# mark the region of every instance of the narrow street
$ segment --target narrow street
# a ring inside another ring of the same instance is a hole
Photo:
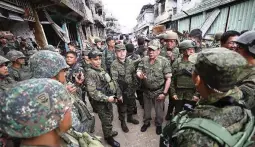
[[[157,147],[159,144],[159,138],[160,138],[155,132],[156,128],[154,124],[155,113],[153,108],[152,113],[152,118],[151,125],[146,132],[141,132],[140,130],[143,124],[142,120],[143,116],[143,110],[137,101],[138,110],[138,114],[133,117],[137,119],[140,121],[139,125],[135,125],[128,123],[127,124],[129,129],[129,133],[124,133],[121,128],[120,123],[118,119],[118,114],[116,105],[114,103],[114,111],[113,130],[117,131],[119,134],[114,138],[121,143],[121,147]],[[97,113],[95,116],[96,118],[95,135],[102,136],[103,136],[103,134],[100,120],[99,119]],[[110,147],[105,141],[102,137],[103,146],[104,145],[106,147]],[[168,99],[165,103],[166,107],[168,103]],[[168,109],[165,109],[165,114],[167,110]],[[163,123],[166,124],[166,122]]]

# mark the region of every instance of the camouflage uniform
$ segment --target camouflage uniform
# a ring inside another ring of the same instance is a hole
[[[124,63],[119,60],[119,59],[115,59],[111,65],[111,70],[112,78],[118,90],[117,91],[117,98],[120,98],[122,95],[123,103],[118,103],[117,106],[118,106],[119,120],[121,121],[122,129],[124,125],[126,129],[125,117],[125,116],[127,112],[127,116],[128,120],[133,120],[132,115],[133,115],[133,111],[135,107],[135,97],[129,97],[128,85],[126,81],[126,74],[127,66],[133,63],[128,59],[125,60]],[[126,50],[126,49],[125,45],[120,44],[115,46],[115,50]],[[126,131],[124,131],[125,129],[123,129],[124,133]]]
[[[18,69],[12,66],[11,65],[8,69],[10,77],[11,77],[16,81],[21,81],[26,80],[30,78],[31,78],[31,74],[28,67],[22,65],[20,69]],[[26,58],[22,52],[14,50],[11,51],[6,54],[8,55],[6,55],[9,60],[13,62],[16,62],[17,59],[22,58]]]
[[[161,56],[158,56],[155,61],[154,64],[150,64],[150,60],[148,56],[147,56],[142,59],[138,66],[137,72],[141,71],[148,77],[142,81],[145,87],[144,96],[144,124],[148,125],[150,123],[151,117],[151,111],[153,104],[155,107],[156,115],[155,122],[156,126],[161,126],[163,121],[163,116],[164,112],[163,107],[164,109],[164,101],[157,101],[157,97],[161,94],[163,93],[165,84],[165,78],[169,76],[170,79],[171,77],[171,67],[169,61],[165,58]],[[160,42],[156,40],[152,40],[149,44],[149,48],[156,50],[160,48]]]
[[[196,90],[195,86],[192,80],[192,72],[194,68],[194,64],[188,61],[185,61],[182,56],[182,58],[178,58],[172,65],[173,74],[172,79],[170,94],[170,99],[169,104],[168,113],[172,113],[174,106],[175,108],[175,114],[180,113],[178,112],[182,111],[184,104],[188,103],[192,103],[193,96],[195,96]],[[183,40],[185,41],[181,42],[179,46],[180,50],[185,51],[186,49],[193,48],[195,49],[195,44],[191,44],[194,42],[190,40]],[[179,100],[175,100],[171,98],[175,95],[177,95],[178,99]]]
[[[116,94],[116,89],[114,84],[111,78],[107,72],[105,72],[103,68],[98,69],[91,67],[87,72],[85,82],[86,88],[89,96],[93,99],[93,103],[96,110],[101,121],[103,133],[105,138],[111,137],[113,135],[112,128],[113,114],[113,110],[112,103],[108,103],[108,97]]]
[[[66,63],[65,59],[59,54],[51,51],[45,50],[41,51],[40,51],[32,56],[30,59],[30,68],[32,73],[32,77],[35,78],[52,78],[56,76],[62,69],[66,69],[69,67]],[[93,123],[90,127],[87,127],[90,119],[90,115],[83,115],[89,113],[87,110],[86,105],[77,97],[77,93],[73,94],[69,94],[74,104],[72,114],[72,126],[76,131],[81,132],[92,130],[92,132],[94,127]]]
[[[205,50],[196,55],[190,56],[189,60],[195,64],[195,71],[200,77],[208,88],[214,92],[207,97],[200,100],[199,104],[194,110],[187,113],[187,121],[191,121],[196,118],[201,119],[205,119],[205,121],[212,121],[218,125],[225,128],[224,132],[228,132],[231,136],[238,133],[242,134],[243,130],[245,126],[249,120],[247,112],[242,105],[238,102],[242,96],[242,92],[238,89],[235,86],[238,76],[242,69],[247,63],[244,58],[237,53],[224,48],[214,48],[212,49]],[[222,142],[221,144],[207,135],[195,129],[189,128],[185,128],[180,133],[179,130],[175,130],[171,137],[174,138],[174,135],[176,135],[177,146],[183,147],[204,146],[217,147],[227,145],[227,144],[222,145]],[[205,123],[204,129],[212,130],[213,128],[209,127],[211,124]],[[241,138],[239,135],[238,139],[234,137],[234,142],[235,141]],[[220,133],[213,134],[220,137]],[[233,139],[228,137],[228,141],[229,140]],[[220,132],[223,130],[216,130]]]
[[[72,107],[72,103],[68,93],[64,86],[60,83],[55,80],[47,79],[31,79],[18,83],[16,86],[9,89],[3,93],[1,93],[1,97],[0,104],[1,107],[0,114],[1,112],[0,129],[1,132],[8,135],[12,137],[23,138],[31,138],[38,137],[44,134],[56,129],[63,118],[66,111]]]
[[[177,59],[178,59],[179,55],[180,55],[179,48],[176,47],[171,50],[168,50],[167,47],[163,47],[161,50],[160,55],[161,56],[165,57],[169,60],[171,64]],[[169,57],[167,52],[172,52],[173,56],[173,60],[171,59],[170,61],[170,57]]]
[[[113,51],[112,51],[107,48],[103,51],[102,58],[102,66],[106,72],[107,71],[110,75],[110,68],[112,63],[116,58],[114,49]]]
[[[0,92],[4,92],[2,91],[6,90],[12,85],[16,83],[16,81],[14,81],[11,77],[10,78],[8,74],[7,76],[0,75]],[[11,61],[9,61],[9,60],[1,56],[0,57],[0,65],[5,64]]]

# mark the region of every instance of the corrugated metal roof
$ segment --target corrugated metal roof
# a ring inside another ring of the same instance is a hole
[[[249,30],[252,29],[255,19],[255,0],[248,0],[250,1],[245,1],[241,3],[234,5],[230,7],[230,11],[228,25],[227,30],[234,30],[238,31],[247,30],[245,29]]]
[[[178,21],[178,30],[179,32],[188,31],[189,29],[189,18],[184,18],[186,19],[182,19]]]
[[[209,29],[206,34],[214,34],[218,32],[224,32],[225,30],[225,28],[227,21],[228,7],[227,7],[220,9],[221,12],[220,13],[214,22]],[[206,13],[209,14],[211,14],[211,12]]]
[[[203,14],[204,13],[200,13],[199,15],[192,16],[191,21],[191,30],[196,29],[200,29],[203,24],[205,20],[205,18]]]

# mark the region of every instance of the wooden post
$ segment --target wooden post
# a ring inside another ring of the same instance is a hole
[[[40,22],[38,15],[34,7],[32,7],[33,13],[35,20],[34,27],[35,33],[34,31],[35,39],[36,41],[41,48],[45,47],[47,44],[48,46],[48,44],[44,31],[43,27]]]

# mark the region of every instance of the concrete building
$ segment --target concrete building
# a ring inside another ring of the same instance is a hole
[[[118,38],[121,33],[121,28],[120,24],[117,19],[113,16],[112,15],[112,14],[108,12],[106,15],[106,32],[107,36],[111,36],[115,38]]]
[[[137,18],[137,24],[135,28],[134,27],[134,32],[136,36],[149,36],[150,33],[152,29],[154,21],[154,5],[148,4],[146,5],[144,5],[141,9],[140,13]]]

